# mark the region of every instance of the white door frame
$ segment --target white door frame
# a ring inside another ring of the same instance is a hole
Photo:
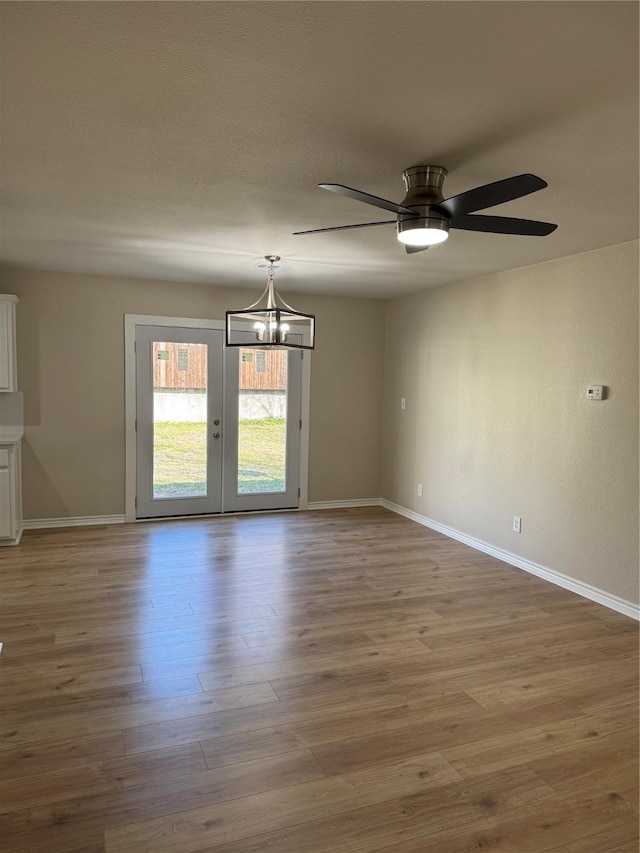
[[[188,328],[222,330],[226,328],[224,321],[147,315],[124,314],[125,371],[125,522],[137,522],[135,501],[136,493],[136,431],[135,427],[136,411],[136,357],[135,348],[136,326],[164,326]],[[301,410],[302,426],[300,434],[299,486],[300,490],[299,510],[306,510],[308,506],[308,474],[310,387],[311,365],[310,351],[304,351],[302,367]]]

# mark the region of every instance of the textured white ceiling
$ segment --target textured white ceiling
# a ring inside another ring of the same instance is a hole
[[[278,278],[282,290],[389,296],[619,243],[638,237],[638,5],[633,2],[395,2],[3,2],[3,195],[2,242],[5,262],[36,267],[256,287],[265,274],[252,266],[263,254],[278,253],[287,261]],[[291,237],[291,231],[388,218],[378,210],[315,188],[319,181],[339,182],[398,201],[403,197],[402,169],[417,163],[446,166],[445,196],[522,172],[537,173],[549,183],[547,190],[493,209],[492,213],[558,222],[558,230],[546,239],[456,232],[441,246],[407,257],[391,226],[302,237]]]

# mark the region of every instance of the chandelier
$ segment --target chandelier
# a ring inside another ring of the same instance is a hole
[[[275,286],[275,264],[280,260],[280,256],[270,255],[264,257],[268,264],[268,275],[266,287],[258,300],[243,310],[226,312],[226,346],[249,346],[254,348],[285,349],[293,348],[306,349],[314,349],[315,323],[314,315],[300,313],[287,304],[278,293]]]

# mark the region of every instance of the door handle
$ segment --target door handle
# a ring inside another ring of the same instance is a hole
[[[219,439],[221,434],[219,434],[221,433],[217,431],[213,433],[213,438],[215,439]]]

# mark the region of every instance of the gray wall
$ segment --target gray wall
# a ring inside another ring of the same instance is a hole
[[[294,305],[318,315],[318,341],[312,360],[309,495],[311,501],[383,497],[479,539],[631,601],[638,601],[638,243],[629,243],[388,301],[289,294]],[[123,314],[132,313],[221,319],[226,309],[247,303],[249,292],[218,287],[5,268],[2,290],[18,294],[19,382],[25,395],[24,506],[26,518],[119,514],[124,512],[124,397]],[[609,398],[600,404],[586,400],[586,386],[593,381],[609,386]],[[522,534],[510,530],[513,515],[522,516]],[[425,486],[422,499],[415,494],[418,482]],[[386,361],[382,350],[386,316]]]
[[[638,244],[634,242],[440,288],[388,303],[383,480],[383,497],[429,518],[542,565],[632,601],[638,601]],[[600,383],[609,387],[609,398],[601,403],[586,400],[588,383]],[[522,516],[522,533],[512,533],[512,516]],[[417,483],[423,483],[423,497],[417,498]],[[406,398],[406,411],[400,409],[401,396]]]
[[[7,268],[3,270],[1,291],[18,294],[17,319],[19,388],[24,392],[26,429],[23,444],[23,491],[25,519],[124,514],[124,370],[123,315],[127,313],[182,317],[224,319],[225,310],[244,306],[257,296],[254,291],[199,285]],[[289,301],[301,310],[317,314],[317,346],[312,355],[309,484],[309,501],[376,498],[380,495],[381,420],[385,305],[383,301],[285,293]]]

